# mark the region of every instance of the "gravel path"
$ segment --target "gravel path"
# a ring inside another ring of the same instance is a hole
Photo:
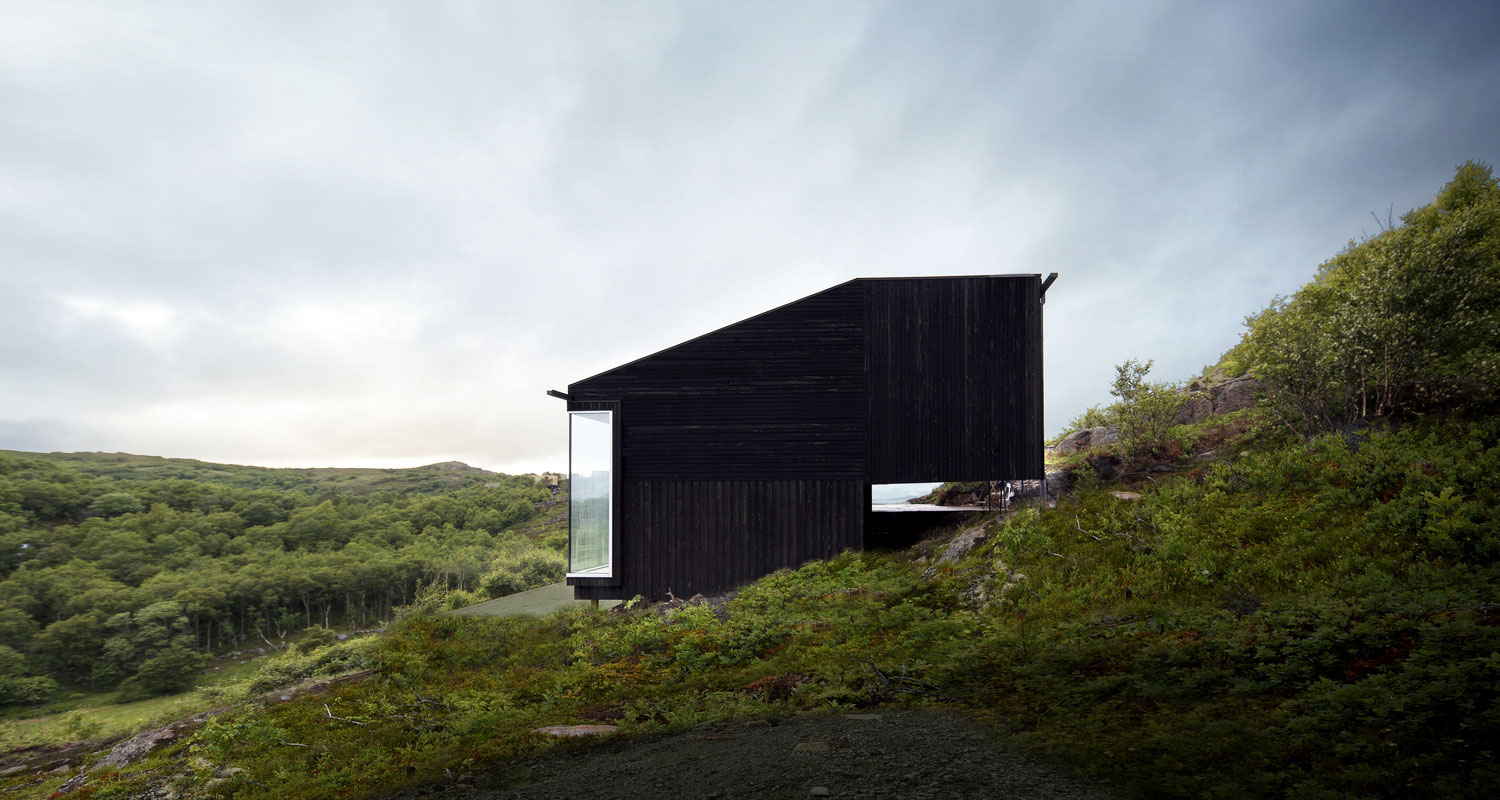
[[[943,798],[1053,798],[1069,800],[1106,800],[1110,796],[1096,785],[1007,748],[955,713],[902,710],[871,714],[802,716],[771,725],[765,722],[716,726],[676,736],[599,743],[544,756],[510,768],[506,773],[471,779],[472,784],[430,788],[431,796],[464,800],[536,800],[543,798],[587,797],[591,800],[716,800],[828,797],[847,798]]]

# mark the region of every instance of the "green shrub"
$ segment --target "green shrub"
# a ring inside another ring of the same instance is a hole
[[[45,676],[28,676],[6,675],[0,677],[0,705],[13,705],[32,704],[42,702],[53,696],[59,687],[55,680]]]
[[[296,646],[297,652],[305,654],[322,647],[330,645],[338,641],[337,634],[333,631],[320,625],[315,625],[304,630],[304,636]]]
[[[393,615],[393,627],[397,627],[412,620],[424,619],[440,613],[446,609],[446,600],[449,590],[445,584],[435,583],[419,587],[409,604],[395,608]]]
[[[1308,433],[1329,430],[1352,421],[1381,416],[1411,417],[1446,409],[1489,412],[1500,393],[1500,187],[1487,164],[1467,162],[1430,204],[1403,215],[1401,224],[1349,247],[1319,268],[1316,278],[1289,298],[1279,298],[1247,321],[1247,333],[1224,360],[1246,365],[1266,384],[1272,409]]]
[[[103,494],[95,498],[92,506],[95,511],[106,517],[114,517],[129,513],[137,513],[145,510],[145,504],[135,495],[129,492],[118,491]]]
[[[200,671],[210,659],[207,655],[177,646],[173,646],[142,662],[134,677],[145,691],[156,694],[162,694],[182,691],[192,686],[197,680]]]
[[[480,589],[485,596],[491,598],[501,597],[563,580],[567,565],[566,557],[555,551],[538,548],[530,548],[515,554],[498,559],[480,582]]]
[[[371,655],[376,646],[374,637],[360,637],[328,645],[306,652],[288,650],[266,658],[246,686],[251,693],[264,693],[312,677],[332,675],[369,668],[372,662]]]
[[[1143,364],[1132,358],[1116,367],[1117,374],[1110,393],[1121,399],[1111,408],[1110,419],[1119,428],[1122,443],[1128,453],[1159,451],[1167,446],[1169,433],[1175,424],[1175,418],[1187,398],[1168,383],[1147,382],[1145,378],[1154,362],[1149,360]]]
[[[466,607],[489,599],[486,595],[478,591],[453,590],[446,595],[443,605],[449,610]]]

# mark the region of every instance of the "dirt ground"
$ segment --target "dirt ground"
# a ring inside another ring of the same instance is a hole
[[[771,724],[766,721],[718,725],[675,736],[562,745],[561,750],[490,774],[470,776],[448,785],[404,792],[391,800],[427,797],[461,800],[539,800],[543,798],[587,797],[593,800],[765,800],[806,797],[943,799],[984,798],[1107,800],[1104,789],[1056,767],[1022,755],[953,712],[895,710],[869,714],[803,716]]]

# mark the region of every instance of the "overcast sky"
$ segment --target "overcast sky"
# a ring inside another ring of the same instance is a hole
[[[566,417],[549,390],[854,277],[1060,272],[1046,307],[1047,431],[1107,396],[1113,365],[1131,357],[1156,359],[1158,379],[1189,378],[1237,340],[1244,317],[1308,280],[1317,266],[1386,215],[1427,203],[1465,159],[1500,160],[1500,3],[1404,3],[598,2],[0,2],[0,449],[121,451],[273,466],[407,466],[452,459],[510,472],[565,468]]]

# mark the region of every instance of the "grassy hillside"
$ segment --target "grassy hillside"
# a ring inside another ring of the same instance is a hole
[[[71,468],[82,473],[113,481],[189,480],[239,488],[261,488],[315,492],[328,490],[356,494],[369,494],[380,491],[402,494],[432,494],[497,482],[507,476],[454,462],[447,462],[412,468],[272,468],[211,463],[197,460],[117,453],[84,452],[72,453],[36,453],[0,450],[0,455],[48,461]]]
[[[552,746],[529,730],[542,725],[607,720],[634,734],[682,731],[714,719],[749,719],[892,704],[939,704],[965,708],[1002,724],[1028,745],[1082,765],[1131,797],[1401,797],[1420,786],[1433,797],[1479,797],[1500,783],[1493,757],[1500,725],[1495,699],[1500,665],[1500,423],[1451,421],[1362,434],[1353,446],[1340,434],[1283,443],[1232,441],[1233,458],[1183,461],[1134,500],[1119,499],[1104,485],[1065,498],[1056,506],[986,519],[981,544],[928,577],[914,554],[853,554],[770,576],[749,587],[717,614],[708,606],[617,614],[577,610],[542,619],[474,619],[410,612],[362,657],[372,676],[282,703],[247,706],[206,723],[189,741],[125,770],[90,779],[103,797],[169,779],[211,797],[357,797],[416,782],[440,781]]]

